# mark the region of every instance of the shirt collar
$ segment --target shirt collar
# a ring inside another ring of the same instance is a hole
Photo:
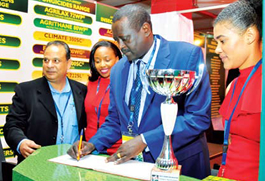
[[[69,93],[71,90],[71,89],[68,78],[66,76],[66,82],[65,86],[62,91],[61,93]],[[54,93],[59,93],[61,92],[59,92],[55,89],[53,88],[49,80],[48,83],[51,91]]]

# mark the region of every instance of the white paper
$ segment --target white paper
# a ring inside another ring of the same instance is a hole
[[[154,164],[152,163],[142,162],[134,160],[130,160],[124,163],[118,165],[114,165],[114,162],[105,163],[107,162],[105,162],[106,158],[107,157],[95,155],[88,155],[84,157],[82,157],[78,162],[77,160],[72,158],[68,155],[67,154],[49,160],[49,161],[78,167],[84,168],[91,169],[102,172],[118,175],[132,178],[144,180],[150,180],[151,176],[151,171],[154,166]]]

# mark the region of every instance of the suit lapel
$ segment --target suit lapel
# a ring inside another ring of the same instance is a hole
[[[72,80],[68,79],[70,84],[73,95],[75,105],[76,109],[77,118],[78,122],[81,118],[82,111],[82,107],[84,103],[84,99],[83,98],[81,89],[76,86],[76,84],[74,84]]]
[[[122,106],[123,110],[122,109],[121,114],[125,114],[123,116],[128,119],[129,119],[130,113],[129,108],[125,101],[125,96],[127,84],[128,77],[130,65],[129,60],[128,62],[127,57],[124,64],[124,65],[121,71],[121,75],[119,76],[120,78],[120,84],[116,86],[119,87],[120,87],[120,91],[118,91],[118,95],[123,95],[118,97],[123,100],[121,100],[117,102],[122,102]],[[121,85],[123,86],[120,86]]]
[[[155,64],[154,69],[164,69],[168,68],[170,61],[169,57],[170,53],[168,41],[167,41],[161,37],[156,35],[160,40],[160,46],[157,55]],[[150,93],[149,95],[148,92],[146,98],[143,112],[142,117],[143,118],[146,113],[147,110],[151,103],[154,98],[155,93],[149,85],[148,89]]]
[[[170,54],[169,45],[168,41],[159,36],[158,36],[160,40],[160,45],[159,50],[157,54],[156,60],[154,68],[157,69],[164,69],[168,68],[168,66],[170,62],[170,57],[169,59]]]
[[[36,92],[37,90],[38,99],[43,105],[50,113],[51,114],[56,118],[57,118],[56,112],[53,99],[51,93],[48,83],[45,77],[44,77],[40,80],[40,84],[37,87],[37,88]]]

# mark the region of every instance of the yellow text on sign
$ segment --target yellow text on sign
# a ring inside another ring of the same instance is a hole
[[[81,38],[77,37],[69,36],[58,34],[49,33],[37,31],[35,32],[34,33],[34,38],[37,40],[45,41],[49,41],[60,40],[72,45],[76,45],[88,47],[91,47],[92,43],[90,39]]]
[[[6,42],[6,38],[1,38],[0,36],[0,43],[5,44]]]
[[[68,72],[67,75],[69,78],[75,80],[79,82],[84,82],[85,84],[88,80],[89,74],[85,73],[76,73]],[[33,71],[32,74],[32,79],[36,79],[41,77],[43,76],[42,71]]]
[[[0,112],[8,112],[9,111],[9,107],[7,106],[0,106]]]

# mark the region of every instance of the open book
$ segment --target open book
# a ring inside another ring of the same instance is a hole
[[[114,165],[114,162],[105,163],[107,162],[105,162],[106,158],[107,157],[96,155],[88,155],[84,157],[82,157],[78,162],[77,160],[72,158],[68,155],[67,154],[49,160],[49,161],[67,165],[90,169],[102,172],[118,175],[137,179],[146,180],[150,180],[151,176],[151,171],[154,166],[154,164],[152,163],[142,162],[134,160],[130,160],[124,163],[118,165]]]

